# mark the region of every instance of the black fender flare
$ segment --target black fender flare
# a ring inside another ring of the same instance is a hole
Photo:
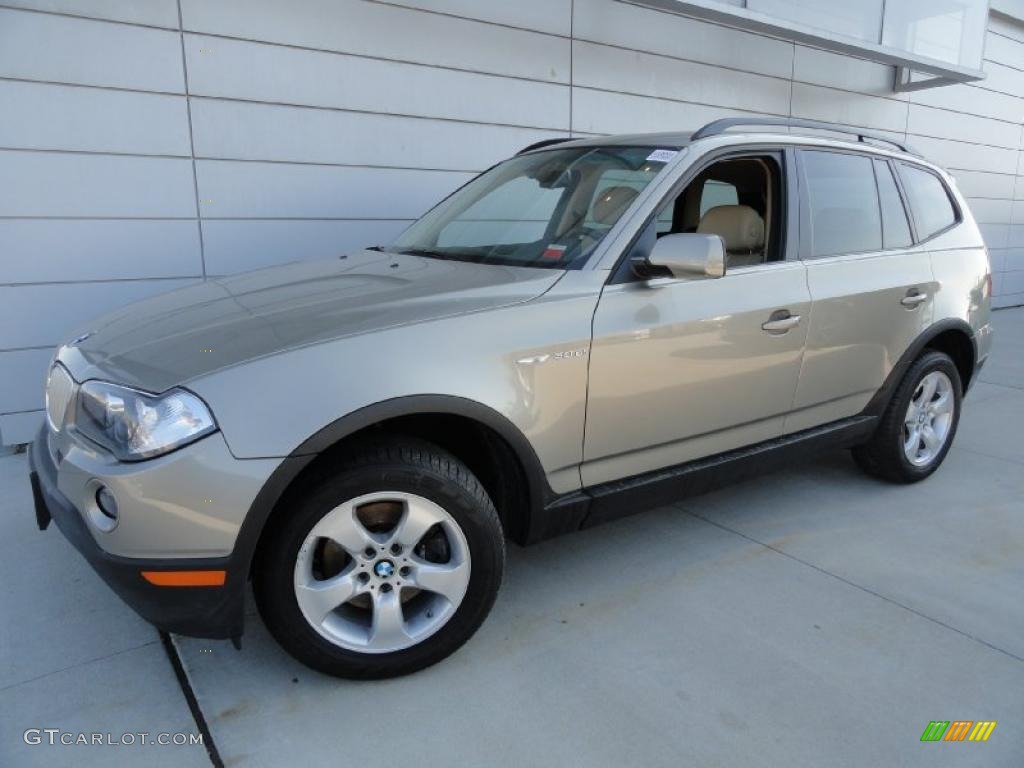
[[[951,330],[963,332],[970,340],[973,348],[973,360],[976,368],[978,355],[977,340],[973,330],[969,324],[960,318],[947,318],[931,325],[910,343],[891,370],[882,386],[871,399],[863,412],[866,415],[880,416],[885,410],[896,388],[913,362],[930,343],[941,334]],[[965,392],[967,387],[967,382],[965,382]]]
[[[306,439],[281,462],[264,484],[251,505],[240,528],[231,557],[231,569],[247,578],[263,530],[271,514],[286,491],[303,470],[325,451],[345,438],[373,425],[396,417],[423,414],[444,414],[464,417],[490,428],[507,442],[521,463],[528,485],[529,515],[532,519],[555,495],[548,484],[543,467],[532,445],[520,429],[506,417],[488,406],[466,398],[444,395],[416,395],[395,398],[372,404],[356,410],[331,422]]]

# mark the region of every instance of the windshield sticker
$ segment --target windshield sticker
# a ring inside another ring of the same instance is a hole
[[[667,163],[673,159],[678,154],[677,150],[658,149],[651,153],[646,159],[647,162],[654,162]]]
[[[542,253],[542,259],[556,260],[561,259],[564,255],[567,249],[567,245],[548,245]]]

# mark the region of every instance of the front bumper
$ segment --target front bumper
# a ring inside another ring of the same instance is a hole
[[[206,558],[134,558],[111,554],[100,547],[79,511],[58,488],[57,469],[47,447],[47,433],[44,425],[30,449],[29,466],[39,528],[45,528],[52,519],[68,541],[80,552],[100,576],[133,610],[160,630],[199,637],[218,638],[238,638],[242,635],[246,570],[229,556]],[[142,571],[192,571],[197,570],[226,570],[226,577],[223,586],[157,586],[143,579]]]

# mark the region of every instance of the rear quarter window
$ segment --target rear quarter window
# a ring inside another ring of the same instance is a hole
[[[936,174],[922,168],[904,163],[900,163],[899,171],[914,220],[919,240],[925,240],[955,224],[959,218],[945,184]]]

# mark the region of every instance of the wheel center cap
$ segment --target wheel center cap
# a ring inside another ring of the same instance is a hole
[[[393,575],[395,568],[393,563],[388,560],[380,560],[374,565],[373,570],[376,576],[383,579],[389,578]]]

